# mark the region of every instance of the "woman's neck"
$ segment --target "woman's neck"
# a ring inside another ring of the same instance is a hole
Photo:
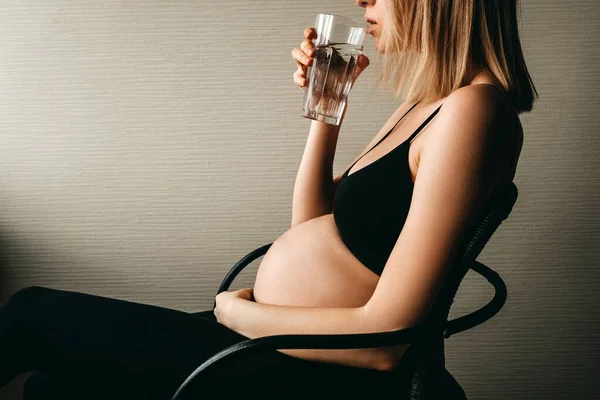
[[[501,84],[489,69],[488,66],[477,63],[471,62],[467,68],[466,81],[468,85],[477,84],[483,83],[490,84],[501,87]]]

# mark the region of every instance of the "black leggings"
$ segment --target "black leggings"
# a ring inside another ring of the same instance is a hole
[[[28,287],[17,292],[0,305],[0,388],[22,372],[35,371],[25,384],[24,400],[84,400],[89,399],[168,400],[188,375],[206,359],[223,349],[247,338],[218,323],[211,310],[193,313],[81,293],[37,287]],[[360,388],[379,387],[389,380],[389,373],[346,366],[302,360],[273,350],[251,359],[235,358],[233,364],[228,364],[226,371],[212,377],[209,381],[229,394],[244,385],[243,393],[249,394],[248,382],[264,381],[263,388],[268,387],[268,382],[286,382],[296,395],[300,389],[323,384],[349,387],[355,395]],[[197,384],[186,391],[186,399],[205,399],[214,397],[205,393],[208,389]],[[218,397],[227,398],[222,392]]]

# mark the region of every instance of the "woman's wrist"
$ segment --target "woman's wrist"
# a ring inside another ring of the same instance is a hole
[[[341,127],[340,125],[336,126],[322,121],[313,120],[311,123],[311,126],[309,130],[309,135],[313,135],[329,137],[335,136],[337,138]]]

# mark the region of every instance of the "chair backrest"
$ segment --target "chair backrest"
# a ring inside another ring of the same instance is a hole
[[[448,273],[443,286],[439,293],[434,307],[431,313],[433,318],[445,325],[447,323],[450,310],[459,287],[464,277],[494,233],[504,220],[508,217],[512,210],[518,196],[518,191],[514,183],[510,183],[494,197],[490,201],[483,211],[480,218],[475,222],[467,233],[463,242],[462,247],[459,251],[460,256],[455,264]]]
[[[439,330],[440,334],[432,339],[411,346],[407,351],[404,357],[406,361],[402,373],[408,375],[410,390],[410,399],[423,399],[436,398],[435,396],[424,392],[430,390],[436,390],[441,374],[446,374],[443,330],[448,321],[449,312],[461,282],[495,231],[511,212],[518,195],[518,190],[514,183],[510,183],[488,202],[481,215],[475,222],[467,233],[459,251],[460,256],[448,273],[434,305],[427,319],[427,323],[434,329]]]

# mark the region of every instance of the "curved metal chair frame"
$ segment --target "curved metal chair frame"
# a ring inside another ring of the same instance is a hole
[[[507,288],[501,277],[490,268],[475,260],[495,231],[511,212],[518,195],[517,187],[512,183],[498,195],[494,197],[484,211],[480,220],[467,235],[461,250],[462,255],[447,275],[445,282],[427,319],[418,326],[388,332],[361,334],[337,334],[317,335],[291,334],[270,336],[247,340],[228,347],[202,363],[181,385],[171,400],[181,400],[182,393],[193,380],[201,379],[205,372],[217,364],[225,363],[232,355],[253,352],[255,357],[264,349],[340,349],[384,347],[405,344],[412,344],[409,349],[417,352],[418,356],[413,367],[408,399],[440,399],[433,396],[432,381],[443,379],[442,373],[454,380],[445,369],[444,348],[443,341],[453,335],[479,325],[496,315],[506,302]],[[471,313],[452,320],[447,319],[459,285],[470,268],[485,278],[495,289],[495,295],[486,305]],[[226,291],[239,273],[249,264],[266,253],[272,242],[253,250],[237,262],[226,275],[218,289],[218,293]],[[452,381],[456,387],[453,391],[455,397],[449,397],[447,389],[445,398],[467,399],[459,384]]]

